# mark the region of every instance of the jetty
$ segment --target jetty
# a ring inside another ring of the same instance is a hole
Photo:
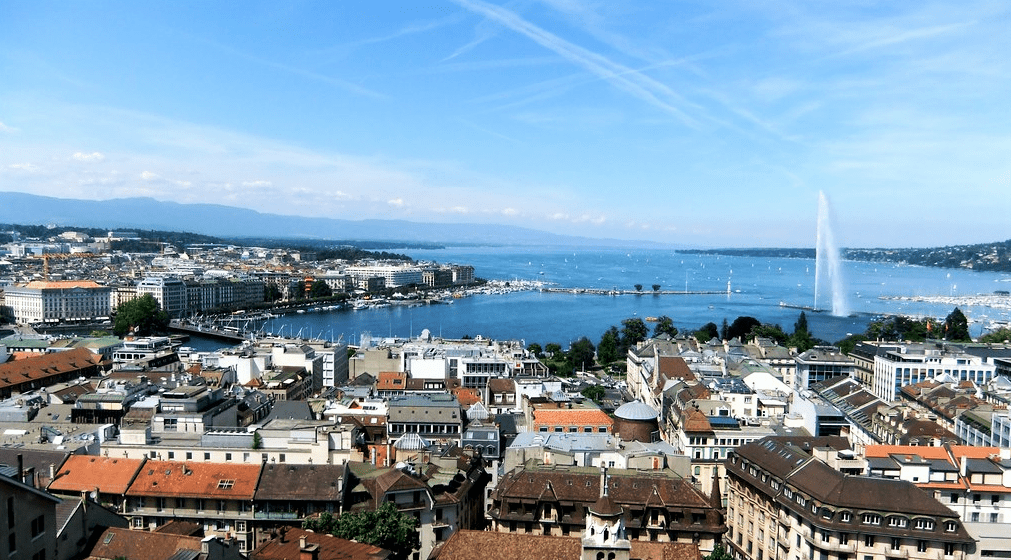
[[[648,295],[717,295],[726,294],[727,290],[670,290],[646,291],[591,288],[551,287],[541,287],[539,291],[547,293],[563,293],[610,296],[635,295],[643,296]]]
[[[223,341],[236,343],[245,341],[255,334],[255,332],[242,330],[235,327],[220,327],[208,324],[193,324],[184,322],[177,320],[172,320],[167,328],[171,332],[183,333],[191,335],[196,335]]]

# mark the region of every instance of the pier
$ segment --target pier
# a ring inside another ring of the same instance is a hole
[[[629,295],[696,295],[719,295],[729,293],[725,290],[703,290],[699,291],[677,290],[640,291],[632,290],[605,289],[595,288],[573,288],[551,287],[541,287],[539,291],[549,293],[564,293],[594,295],[614,296]]]
[[[234,328],[224,328],[202,324],[197,325],[184,323],[177,320],[172,320],[168,327],[168,331],[196,335],[219,340],[238,343],[248,340],[254,333],[241,330]]]

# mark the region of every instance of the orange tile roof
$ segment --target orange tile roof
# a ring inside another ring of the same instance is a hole
[[[99,288],[104,287],[91,280],[67,280],[65,281],[31,281],[25,287],[35,289],[59,289],[82,288]]]
[[[892,445],[866,445],[864,452],[867,458],[883,458],[892,455],[916,455],[926,459],[937,459],[948,460],[949,456],[945,447],[910,446]],[[956,445],[951,447],[952,452],[955,457],[962,457],[983,459],[999,454],[1000,449],[996,447],[980,447]]]
[[[16,386],[27,381],[41,381],[51,377],[95,367],[101,363],[102,358],[84,347],[71,350],[44,354],[37,354],[28,358],[6,362],[0,365],[0,387],[7,387]]]
[[[482,401],[478,390],[474,388],[467,388],[459,387],[451,390],[450,392],[457,397],[458,402],[464,407],[469,407],[477,403]]]
[[[303,536],[309,545],[318,545],[318,557],[335,560],[381,560],[391,556],[393,552],[371,545],[347,540],[325,534],[321,534],[296,528],[289,528],[283,536],[261,543],[249,556],[253,560],[284,560],[300,558],[300,541]]]
[[[605,413],[598,409],[580,409],[556,409],[548,410],[542,409],[534,410],[534,426],[542,425],[555,426],[559,425],[570,426],[581,426],[585,425],[590,426],[613,426],[613,420]]]
[[[407,374],[403,372],[379,372],[376,383],[376,390],[404,390],[406,385]]]
[[[77,493],[83,491],[91,491],[97,488],[100,493],[123,495],[145,461],[144,459],[113,458],[87,455],[71,455],[63,464],[48,487],[49,492]]]
[[[210,463],[148,460],[126,492],[126,496],[171,496],[216,499],[253,499],[262,464]]]
[[[176,556],[179,551],[188,550],[197,553],[201,550],[201,538],[162,533],[116,528],[111,528],[105,530],[96,540],[94,545],[88,552],[88,558],[143,558],[147,560],[167,560]]]

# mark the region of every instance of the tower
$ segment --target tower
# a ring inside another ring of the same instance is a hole
[[[610,498],[608,491],[608,477],[606,466],[601,472],[601,494],[597,501],[587,509],[586,524],[582,537],[582,551],[581,560],[630,560],[631,543],[626,536],[623,515],[623,509]]]

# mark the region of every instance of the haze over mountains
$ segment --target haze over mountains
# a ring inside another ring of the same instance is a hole
[[[0,222],[122,229],[185,231],[226,238],[247,237],[305,238],[318,239],[423,242],[443,244],[494,244],[592,246],[658,246],[652,242],[637,242],[558,235],[534,229],[501,225],[424,223],[399,220],[351,220],[279,215],[214,204],[183,204],[140,197],[105,200],[90,200],[55,198],[15,192],[0,192]]]

